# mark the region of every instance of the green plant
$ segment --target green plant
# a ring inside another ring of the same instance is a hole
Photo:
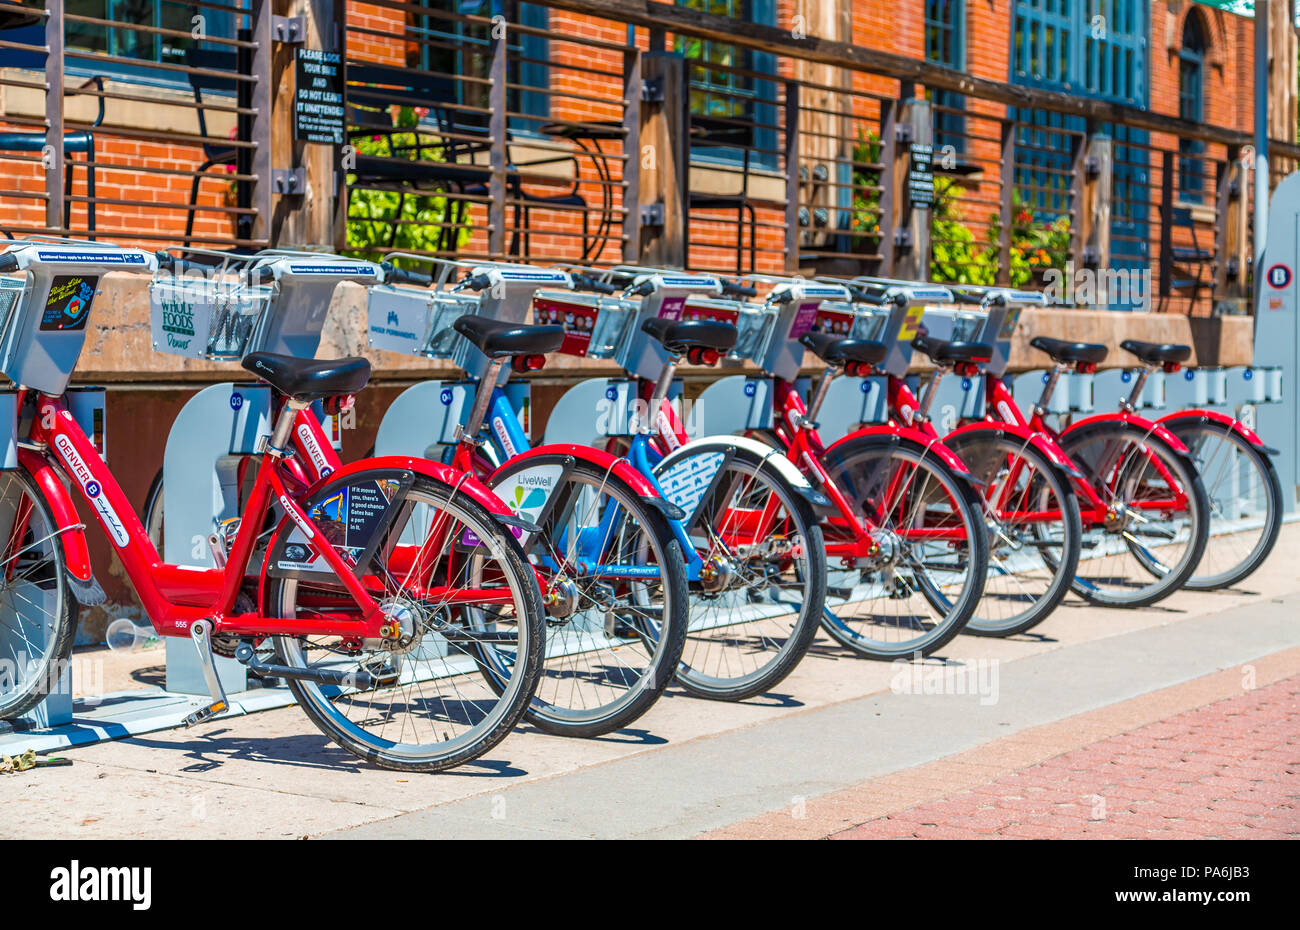
[[[389,251],[436,252],[448,238],[444,236],[444,226],[453,220],[451,208],[453,201],[443,194],[358,189],[354,187],[356,174],[348,174],[349,197],[346,242],[348,253],[375,261]],[[354,139],[356,154],[429,161],[443,161],[443,143],[439,137],[419,130],[419,119],[428,112],[404,106],[391,109],[394,127],[398,131]],[[453,248],[457,249],[465,245],[471,237],[467,214],[454,217],[457,227],[449,237]]]
[[[874,252],[878,246],[880,233],[880,189],[881,171],[876,166],[880,163],[881,145],[879,135],[875,131],[858,128],[856,141],[851,149],[852,173],[851,181],[852,193],[851,218],[850,230],[854,233],[853,246],[856,251]]]
[[[990,217],[985,240],[981,242],[965,223],[959,200],[965,188],[954,179],[940,177],[935,179],[935,196],[931,219],[931,278],[940,282],[988,286],[997,283],[1000,266],[1000,249],[1003,234],[1000,215],[994,212]],[[1021,191],[1013,189],[1009,277],[1011,285],[1019,287],[1030,285],[1049,269],[1064,271],[1070,248],[1070,221],[1066,215],[1045,223],[1029,208]]]

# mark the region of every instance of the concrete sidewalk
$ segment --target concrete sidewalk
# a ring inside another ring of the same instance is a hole
[[[1104,708],[1119,707],[1231,668],[1219,686],[1241,694],[1242,666],[1253,665],[1259,686],[1300,672],[1300,583],[1290,556],[1300,549],[1300,526],[1288,524],[1272,560],[1239,591],[1178,594],[1153,609],[1109,612],[1071,600],[1031,634],[1004,641],[960,636],[941,661],[913,669],[860,660],[823,638],[778,693],[740,704],[705,702],[670,693],[634,729],[595,740],[562,740],[523,728],[475,764],[439,776],[408,776],[363,765],[322,737],[294,707],[67,751],[75,765],[0,777],[3,837],[389,837],[692,836],[714,830],[726,835],[822,836],[971,787],[937,780],[916,768],[986,748]],[[977,785],[1044,760],[1022,754],[973,756],[961,764]],[[1114,735],[1093,727],[1053,755]],[[856,792],[859,806],[844,805],[845,793]],[[888,797],[893,808],[869,807]]]

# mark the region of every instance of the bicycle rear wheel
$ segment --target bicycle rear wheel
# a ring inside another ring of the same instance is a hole
[[[1086,499],[1079,500],[1083,522],[1082,552],[1073,588],[1080,596],[1101,606],[1135,607],[1152,605],[1182,587],[1194,572],[1204,550],[1209,528],[1209,506],[1204,487],[1190,457],[1177,452],[1158,436],[1137,425],[1116,421],[1093,424],[1063,433],[1058,443],[1087,480],[1106,509],[1099,514]]]
[[[833,482],[852,504],[858,521],[868,527],[869,538],[860,538],[843,519],[831,519],[825,534],[832,551],[859,554],[832,555],[823,627],[838,641],[868,658],[887,660],[916,655],[928,655],[943,647],[965,627],[979,603],[988,570],[988,530],[979,496],[969,482],[924,447],[887,435],[870,435],[848,441],[828,451],[823,462]]]
[[[329,737],[349,751],[384,768],[426,772],[440,771],[475,759],[491,749],[513,729],[525,711],[537,680],[543,649],[543,613],[535,577],[512,533],[474,500],[428,478],[378,471],[350,475],[319,490],[305,508],[327,536],[351,530],[346,511],[359,487],[364,490],[358,521],[381,511],[381,522],[363,552],[374,550],[366,567],[375,598],[401,635],[376,642],[336,634],[274,638],[280,661],[294,668],[370,674],[373,686],[359,690],[290,679],[289,685],[303,711]],[[308,553],[294,552],[292,536],[277,540],[271,563],[286,574],[268,579],[268,617],[319,618],[335,627],[359,611],[334,575],[292,567]],[[509,653],[508,678],[500,690],[488,686],[483,676],[483,651]],[[455,593],[475,595],[475,603],[453,602]],[[440,596],[423,593],[436,581]]]
[[[1209,501],[1209,538],[1195,573],[1183,586],[1195,590],[1212,590],[1232,586],[1244,580],[1264,563],[1278,540],[1282,518],[1282,491],[1279,477],[1270,457],[1227,425],[1208,419],[1179,418],[1165,424],[1191,451]]]
[[[0,665],[0,719],[12,719],[34,708],[48,695],[58,678],[60,664],[68,660],[75,635],[76,607],[65,573],[64,552],[57,536],[58,528],[42,493],[23,469],[0,473]]]

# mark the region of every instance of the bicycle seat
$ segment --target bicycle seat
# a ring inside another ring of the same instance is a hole
[[[1127,340],[1121,343],[1121,348],[1134,355],[1147,364],[1183,363],[1191,357],[1191,346],[1176,344],[1162,344],[1150,343],[1137,340]]]
[[[990,361],[993,353],[992,347],[981,343],[958,341],[948,341],[919,334],[912,340],[912,346],[938,364],[966,362],[973,363]]]
[[[295,398],[310,400],[336,395],[353,394],[365,387],[370,375],[370,363],[364,358],[354,357],[326,360],[305,359],[265,352],[254,352],[246,356],[241,363],[244,368],[257,375],[282,394]]]
[[[1046,353],[1055,361],[1062,363],[1100,363],[1106,358],[1108,351],[1106,345],[1059,340],[1041,336],[1031,339],[1030,345]]]
[[[694,348],[711,349],[721,352],[728,352],[734,347],[737,337],[737,331],[734,325],[717,321],[695,320],[679,321],[663,318],[649,318],[642,324],[642,331],[658,341],[669,351],[678,354],[683,354]]]
[[[561,325],[526,325],[474,315],[464,315],[454,321],[453,328],[492,359],[532,355],[543,355],[557,351],[563,341],[564,331]]]
[[[809,332],[800,337],[800,343],[824,361],[828,363],[853,362],[874,366],[883,361],[889,348],[881,342],[847,338],[819,332]]]

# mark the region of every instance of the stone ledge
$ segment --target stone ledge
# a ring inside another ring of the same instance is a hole
[[[1050,309],[1024,312],[1013,343],[1011,365],[1013,371],[1040,369],[1047,359],[1028,344],[1035,335],[1107,344],[1112,349],[1105,367],[1123,367],[1134,360],[1117,347],[1125,339],[1192,344],[1195,364],[1226,366],[1251,365],[1253,350],[1253,317],[1197,318],[1171,314],[1114,312],[1098,310]],[[78,381],[122,382],[127,381],[201,383],[230,379],[238,369],[233,363],[206,362],[157,352],[152,347],[146,280],[135,275],[111,274],[104,277],[78,371]],[[409,380],[460,376],[460,371],[448,363],[371,349],[364,344],[365,288],[347,282],[337,290],[325,326],[319,356],[364,355],[373,362],[375,380]],[[610,362],[556,355],[547,365],[547,376],[560,379],[620,375],[620,370]],[[724,365],[723,372],[755,371],[754,365]],[[814,373],[821,366],[811,365],[806,370]]]

